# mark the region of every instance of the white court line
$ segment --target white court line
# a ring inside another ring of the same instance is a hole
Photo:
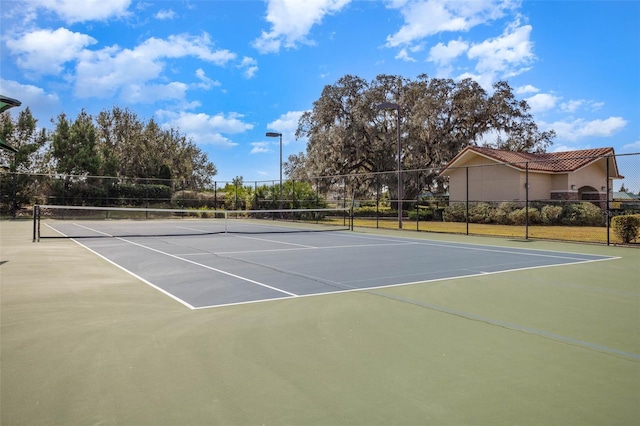
[[[415,282],[365,288],[353,289],[297,296],[291,293],[265,285],[264,286],[298,297],[308,297],[339,293],[362,291],[399,301],[412,304],[477,321],[481,321],[486,323],[552,339],[574,345],[614,355],[628,357],[640,361],[640,354],[628,352],[594,343],[581,340],[541,330],[480,316],[463,311],[459,311],[444,307],[386,294],[378,293],[373,290],[402,286],[421,283],[428,283],[477,276],[557,266],[563,265],[546,265],[534,267],[520,268],[509,270],[490,272],[481,272],[477,274]],[[145,279],[117,264],[74,239],[71,240],[110,263],[159,291],[193,310],[197,310],[218,307],[222,307],[270,301],[275,299],[266,299],[255,301],[249,301],[207,306],[195,307],[170,293],[156,286]],[[113,238],[194,264],[242,279],[244,278],[200,264],[148,247],[117,237]],[[585,260],[571,264],[589,263],[604,260],[610,260],[614,258],[605,259]],[[108,236],[108,234],[81,225],[75,224],[74,225]],[[66,235],[46,224],[45,225],[66,237]],[[251,282],[252,280],[244,279]]]
[[[305,248],[315,248],[314,246],[292,243],[280,241],[261,238],[233,235],[227,235],[234,238],[238,238],[249,239],[253,240],[269,242],[278,244],[295,246]],[[200,229],[188,227],[177,227],[183,229],[206,233],[207,231]]]
[[[276,291],[294,297],[298,297],[298,295],[254,280],[244,277],[219,269],[206,265],[178,256],[165,252],[119,237],[115,237],[103,232],[78,224],[74,223],[76,226],[108,236],[110,236],[116,239],[139,247],[183,261],[207,269],[244,281]]]
[[[295,246],[308,249],[314,249],[318,247],[313,246],[300,244],[285,242],[263,238],[251,237],[234,235],[231,237],[237,238],[253,240],[268,242],[279,244]]]
[[[347,238],[363,239],[367,240],[382,241],[387,243],[381,244],[360,244],[325,246],[309,246],[299,245],[304,249],[313,249],[318,250],[352,248],[379,247],[385,248],[390,246],[417,245],[431,246],[444,248],[480,251],[543,257],[558,259],[562,259],[577,260],[581,261],[586,259],[575,256],[597,256],[603,258],[598,260],[618,259],[620,257],[563,252],[556,252],[551,250],[507,248],[500,248],[496,246],[491,246],[469,243],[441,243],[403,237],[377,237],[349,234],[341,234]],[[255,250],[224,252],[216,252],[216,254],[237,254],[267,252],[290,251],[296,249],[264,249],[262,250]],[[283,244],[298,245],[291,243],[286,243],[275,240],[254,238],[262,241]],[[396,243],[388,243],[389,239],[401,240]],[[245,237],[233,236],[239,238],[253,238],[251,237]]]
[[[448,244],[430,243],[419,241],[408,240],[403,242],[380,244],[365,244],[343,245],[302,248],[305,250],[311,249],[318,250],[328,250],[354,248],[366,248],[375,247],[386,248],[392,246],[416,245],[429,246],[452,249],[458,249],[519,255],[526,256],[551,258],[551,259],[574,260],[580,261],[589,260],[578,256],[582,256],[578,253],[556,252],[549,250],[525,249],[507,249],[489,248],[486,246],[468,247]],[[267,252],[292,251],[298,249],[265,249],[263,250],[254,250],[223,252],[218,252],[215,254],[241,254]],[[619,257],[599,255],[593,255],[581,254],[584,256],[596,256],[599,258],[594,260],[609,260],[618,259]],[[373,238],[364,238],[385,241],[389,240]],[[351,237],[358,238],[356,235]],[[263,241],[272,241],[264,239]]]
[[[297,246],[303,249],[315,249],[319,250],[370,247],[384,247],[406,245],[420,245],[447,248],[454,248],[466,250],[513,254],[518,254],[551,258],[556,259],[583,260],[578,253],[574,254],[565,252],[555,252],[547,250],[531,249],[513,249],[469,243],[443,243],[427,241],[420,239],[413,239],[405,237],[379,237],[348,234],[342,234],[348,238],[362,239],[388,242],[390,238],[401,241],[396,243],[356,245],[344,245],[317,247],[285,242],[263,238],[236,236],[232,236],[235,238],[243,238],[260,240],[260,241]],[[217,254],[236,254],[285,251],[294,249],[267,249],[263,250],[236,251],[230,252],[217,252]],[[185,227],[183,229],[193,230],[200,232],[209,232],[200,229]],[[94,232],[110,235],[90,228],[85,228]],[[608,259],[616,259],[620,257],[604,256]],[[556,253],[558,254],[549,254],[549,252]],[[532,253],[536,251],[541,253]]]
[[[384,238],[350,235],[349,238],[385,241],[392,239],[399,239],[403,242],[384,244],[348,245],[316,248],[320,249],[370,247],[386,247],[394,245],[427,245],[439,247],[465,249],[513,254],[520,254],[528,256],[538,256],[574,260],[574,262],[520,268],[490,272],[483,271],[475,274],[463,275],[426,280],[367,287],[298,295],[229,273],[155,249],[81,225],[74,223],[74,225],[150,250],[199,266],[284,293],[297,298],[360,291],[365,291],[411,285],[428,283],[496,274],[541,268],[562,266],[618,259],[621,257],[585,254],[585,256],[599,256],[599,259],[584,259],[567,256],[557,256],[546,254],[554,251],[533,249],[497,250],[485,245],[462,243],[425,243],[424,240],[394,237]],[[73,241],[82,246],[156,289],[194,310],[272,301],[281,299],[265,299],[195,307],[143,279],[84,245],[75,240]],[[46,226],[63,235],[63,233],[46,224]],[[279,249],[270,251],[285,251],[298,249]],[[533,251],[539,251],[544,253],[530,253]],[[477,247],[468,247],[470,244]],[[235,252],[239,254],[248,252]],[[572,253],[563,253],[569,255]]]
[[[444,243],[434,242],[427,240],[404,237],[374,237],[359,235],[347,235],[351,238],[355,238],[373,240],[388,241],[389,239],[404,240],[408,244],[412,244],[439,247],[477,251],[483,251],[512,254],[516,254],[574,260],[586,260],[577,256],[596,256],[600,258],[594,260],[611,260],[621,258],[615,256],[597,255],[580,253],[560,252],[549,250],[525,248],[501,248],[497,246],[489,246],[480,244],[468,243]],[[554,253],[566,255],[566,256],[553,255],[547,253]],[[385,247],[385,243],[378,246]]]
[[[85,245],[73,238],[70,238],[72,241],[113,265],[132,276],[174,300],[193,310],[197,308],[187,302],[181,299],[169,292],[155,285],[149,281],[106,257]],[[67,235],[45,223],[45,225],[54,231],[64,236],[64,237],[68,237]],[[103,235],[109,235],[102,232],[93,230]],[[74,224],[73,224],[77,226],[81,225]]]
[[[517,268],[506,270],[502,270],[490,272],[483,272],[473,273],[466,275],[461,275],[424,280],[366,287],[340,290],[317,293],[313,293],[298,295],[297,298],[302,298],[354,292],[371,292],[376,290],[422,284],[428,284],[446,281],[469,278],[513,272],[555,267],[611,260],[616,258],[604,258],[606,259],[585,260],[563,264],[554,264]],[[261,300],[255,300],[214,305],[200,306],[193,309],[197,310],[257,303],[269,302],[283,299],[263,299]],[[356,280],[343,283],[335,283],[338,285],[349,286],[349,283],[357,282]]]
[[[215,252],[215,254],[225,255],[234,254],[244,254],[253,253],[290,251],[307,250],[330,250],[350,248],[382,247],[397,246],[411,245],[415,245],[417,243],[409,242],[405,242],[403,243],[377,244],[361,244],[349,245],[327,246],[317,246],[315,247],[311,246],[304,248],[271,249],[249,250],[240,251],[220,252]],[[262,241],[271,241],[266,239]]]

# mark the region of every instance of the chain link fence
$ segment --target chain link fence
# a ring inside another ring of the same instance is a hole
[[[273,181],[215,182],[206,188],[196,187],[188,181],[135,178],[6,173],[1,174],[1,209],[3,218],[30,216],[33,204],[73,205],[115,207],[189,208],[239,210],[302,208],[353,207],[354,226],[475,235],[485,235],[524,239],[544,239],[612,244],[626,243],[640,245],[637,225],[640,221],[640,153],[613,156],[565,158],[558,160],[499,163],[479,158],[471,163],[445,169],[425,169],[315,177],[302,180]],[[624,221],[616,217],[637,218],[637,222]],[[621,232],[621,228],[630,226],[631,230]]]

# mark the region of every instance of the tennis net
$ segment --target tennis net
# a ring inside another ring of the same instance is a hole
[[[248,234],[333,231],[352,229],[353,222],[350,210],[346,208],[255,210],[228,211],[224,210],[140,208],[45,205],[35,205],[33,211],[33,242],[38,241],[43,238],[73,238],[189,236],[230,233]]]

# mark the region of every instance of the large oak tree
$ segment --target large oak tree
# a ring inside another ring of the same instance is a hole
[[[385,102],[399,105],[401,147],[401,165],[403,172],[403,198],[412,199],[423,190],[436,190],[441,183],[436,177],[438,170],[466,146],[471,145],[491,146],[496,148],[532,152],[544,152],[556,134],[539,130],[525,101],[516,99],[510,86],[504,81],[495,83],[491,95],[472,79],[457,81],[420,75],[415,80],[391,75],[380,75],[370,82],[356,76],[346,75],[333,84],[325,86],[320,97],[300,119],[296,136],[308,138],[307,151],[291,158],[288,168],[298,176],[314,177],[335,176],[316,180],[327,188],[348,178],[354,197],[371,195],[372,188],[383,185],[389,188],[393,199],[397,191],[397,176],[393,172],[397,170],[397,110],[382,110],[377,107]]]

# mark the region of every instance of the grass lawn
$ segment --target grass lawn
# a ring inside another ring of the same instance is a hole
[[[544,226],[536,225],[528,227],[528,238],[599,243],[607,244],[607,227],[592,227]],[[525,226],[477,224],[471,223],[468,226],[468,234],[517,238],[525,238],[526,230]],[[403,229],[433,232],[466,234],[467,230],[467,223],[454,222],[421,221],[417,225],[415,221],[405,220],[403,224]],[[397,219],[380,219],[377,223],[377,227],[385,229],[398,229]],[[376,219],[354,218],[354,227],[376,227]],[[610,234],[610,243],[620,245],[621,241],[616,235],[612,228]],[[635,243],[640,242],[636,239]]]

